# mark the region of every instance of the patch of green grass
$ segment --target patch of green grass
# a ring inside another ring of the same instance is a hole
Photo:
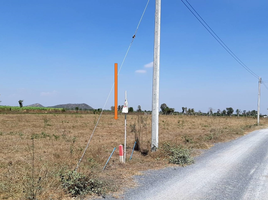
[[[63,109],[61,108],[55,108],[39,107],[24,107],[20,108],[19,106],[0,106],[0,110],[10,111],[14,111],[29,110],[42,110],[49,111],[58,110],[63,111]]]
[[[57,141],[60,137],[61,136],[53,134],[54,139]]]
[[[51,136],[48,134],[44,132],[40,133],[42,134],[34,134],[30,137],[32,138],[35,139],[44,138],[48,138],[46,137],[50,138]]]

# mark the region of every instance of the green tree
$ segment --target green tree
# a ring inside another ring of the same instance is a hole
[[[20,108],[24,107],[23,106],[23,100],[19,100],[19,102],[18,100]]]
[[[118,111],[122,111],[123,107],[123,105],[119,106],[121,105],[118,105]]]
[[[129,111],[128,109],[129,112],[134,112],[134,111],[133,107],[129,107]]]
[[[166,114],[166,109],[168,108],[166,104],[164,103],[162,104],[161,104],[160,108],[163,114]]]
[[[175,110],[174,108],[168,108],[166,112],[166,114],[169,114],[167,115],[172,114],[173,114]]]
[[[234,111],[232,107],[228,107],[230,108],[226,108],[227,112],[227,115],[230,116],[232,115]]]
[[[256,110],[252,110],[250,113],[251,116],[256,116],[257,115],[257,111]]]
[[[222,113],[223,116],[227,115],[226,114],[226,110],[223,110]]]
[[[163,114],[173,114],[175,110],[174,108],[169,108],[164,102],[163,105],[162,103],[160,107]]]
[[[139,105],[138,104],[137,112],[142,112],[141,106]]]

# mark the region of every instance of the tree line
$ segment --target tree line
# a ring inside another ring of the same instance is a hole
[[[173,108],[168,107],[166,103],[162,103],[160,107],[160,114],[169,115],[176,114],[191,115],[195,115],[214,116],[233,116],[231,115],[240,116],[251,116],[253,117],[257,115],[257,111],[255,110],[248,111],[246,110],[240,111],[242,110],[238,109],[235,110],[231,107],[227,107],[227,108],[222,110],[218,109],[216,110],[218,111],[214,112],[214,109],[210,107],[208,110],[208,112],[201,112],[200,110],[196,112],[194,108],[192,108],[182,107],[182,111],[180,112],[175,111],[175,109]],[[129,107],[129,112],[148,112],[150,113],[151,111],[142,110],[140,105],[139,104],[137,108],[135,111],[133,107]],[[123,107],[123,105],[118,105],[118,111],[122,111]],[[114,106],[111,106],[111,110],[114,111]]]

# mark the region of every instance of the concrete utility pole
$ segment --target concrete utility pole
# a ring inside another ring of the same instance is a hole
[[[260,114],[260,103],[261,89],[262,78],[260,77],[259,77],[258,92],[258,108],[257,113],[258,111],[257,116],[257,122],[258,126],[259,124],[260,118],[259,120]]]
[[[153,71],[153,82],[152,111],[152,139],[151,150],[155,152],[158,147],[158,135],[159,129],[158,131],[159,117],[159,76],[160,56],[160,32],[161,12],[161,0],[156,0],[155,3],[155,27],[154,46],[154,50]]]

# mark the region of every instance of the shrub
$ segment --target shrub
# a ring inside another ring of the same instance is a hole
[[[169,157],[169,163],[175,164],[182,165],[182,166],[192,164],[194,163],[194,159],[191,156],[191,150],[183,147],[179,145],[178,146],[172,145],[171,145],[168,143],[164,143],[162,148],[164,151]]]
[[[84,175],[75,171],[67,171],[65,174],[61,175],[61,180],[62,186],[66,191],[66,192],[71,194],[74,197],[81,195],[84,195],[92,193],[99,195],[101,195],[105,194],[106,189],[105,188],[105,184],[101,181],[87,177]]]

